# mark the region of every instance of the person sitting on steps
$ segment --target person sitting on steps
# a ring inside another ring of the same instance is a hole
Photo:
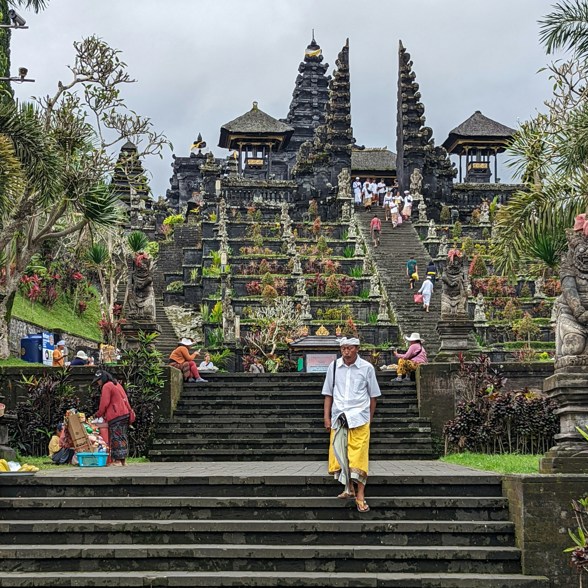
[[[397,376],[396,381],[409,380],[411,372],[415,372],[419,365],[428,362],[427,355],[425,350],[422,344],[423,340],[418,332],[414,332],[409,336],[405,336],[405,339],[411,344],[403,355],[394,350],[394,356],[398,359]]]
[[[184,377],[184,381],[191,382],[207,382],[200,375],[194,359],[199,356],[200,349],[190,354],[189,348],[195,345],[195,343],[192,339],[186,338],[182,338],[179,342],[178,346],[173,350],[169,357],[170,366],[175,367],[181,370]]]

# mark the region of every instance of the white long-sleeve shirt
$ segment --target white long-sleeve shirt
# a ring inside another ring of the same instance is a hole
[[[355,362],[349,366],[344,363],[342,357],[336,360],[335,383],[333,387],[333,362],[329,365],[322,391],[322,395],[334,397],[331,412],[332,429],[337,429],[339,425],[337,421],[341,414],[345,414],[349,428],[355,428],[370,422],[370,400],[381,395],[373,365],[358,356]]]

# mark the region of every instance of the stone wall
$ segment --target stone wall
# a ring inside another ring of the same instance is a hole
[[[0,367],[0,384],[5,398],[4,402],[8,411],[15,409],[17,403],[26,399],[27,389],[22,383],[22,378],[34,375],[38,377],[56,368],[33,366],[17,367]],[[182,390],[183,382],[180,370],[165,366],[163,375],[164,386],[156,418],[168,418],[172,416]],[[76,390],[76,394],[82,403],[86,402],[91,396],[90,386],[95,369],[88,367],[74,367],[69,369],[71,381]],[[109,370],[118,378],[122,378],[121,368],[113,365]]]
[[[21,339],[30,334],[42,333],[44,329],[37,325],[16,318],[12,318],[10,325],[9,346],[11,354],[21,357]],[[58,330],[53,331],[56,343],[61,337],[65,340],[67,348],[69,352],[68,360],[72,359],[77,351],[82,349],[90,355],[98,357],[99,342],[75,336]]]
[[[457,374],[460,365],[456,363],[431,363],[423,365],[419,368],[417,376],[417,391],[420,415],[427,418],[431,419],[432,434],[438,439],[442,438],[444,424],[455,417],[455,410],[457,403],[457,395],[459,387]],[[502,372],[507,379],[505,390],[519,390],[525,387],[542,392],[544,379],[553,373],[553,364],[546,362],[535,362],[528,365],[517,363],[506,363],[494,366]]]
[[[574,544],[568,535],[568,528],[576,531],[577,525],[571,506],[571,501],[585,496],[588,489],[588,475],[559,475],[546,475],[504,476],[503,481],[503,491],[509,502],[510,518],[515,524],[516,542],[522,553],[522,570],[525,575],[545,575],[550,579],[552,588],[579,586],[578,573],[569,565],[571,553],[563,553],[564,549]]]

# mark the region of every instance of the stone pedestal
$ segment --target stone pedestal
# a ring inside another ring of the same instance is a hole
[[[540,463],[540,473],[588,473],[588,442],[577,432],[576,427],[584,428],[588,423],[588,366],[571,366],[558,369],[555,374],[545,379],[544,384],[544,392],[556,401],[560,407],[556,410],[560,420],[560,433],[555,436],[556,445],[548,451]]]
[[[139,339],[138,335],[140,331],[147,333],[162,332],[158,324],[152,321],[135,320],[131,319],[125,324],[123,324],[121,328],[125,339],[127,348],[136,348],[139,344]]]
[[[465,353],[477,346],[471,334],[473,327],[473,321],[466,319],[445,320],[443,319],[438,322],[437,329],[440,339],[440,346],[439,351],[435,359],[437,361],[447,361],[456,358],[459,353]]]

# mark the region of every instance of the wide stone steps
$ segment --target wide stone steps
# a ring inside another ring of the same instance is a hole
[[[193,439],[210,439],[213,435],[221,439],[233,433],[229,427],[226,431],[222,431],[222,427],[210,425],[206,427],[198,427],[193,425],[185,426],[180,426],[176,425],[176,429],[164,437],[167,439],[182,439],[188,436]],[[264,440],[271,441],[278,439],[291,438],[291,433],[283,428],[259,428],[250,428],[240,432],[240,439],[259,439],[263,436]],[[325,435],[324,431],[317,431],[317,426],[313,427],[299,428],[297,433],[303,438],[320,438],[324,444]],[[430,435],[430,427],[423,427],[414,426],[409,428],[411,436],[417,433]],[[396,427],[387,427],[385,433],[391,434],[398,433],[402,433],[407,434],[406,428],[398,426]],[[381,436],[375,438],[375,435],[371,438],[375,440],[383,438]]]
[[[150,451],[150,458],[155,461],[236,461],[257,460],[278,461],[319,460],[327,458],[328,438],[323,426],[323,398],[321,394],[324,374],[264,374],[255,376],[247,374],[212,374],[208,383],[186,383],[173,417],[158,424]],[[415,385],[411,382],[394,382],[391,374],[379,373],[377,377],[382,390],[373,424],[371,450],[374,459],[428,459],[433,455],[429,423],[419,417]]]
[[[520,552],[514,545],[514,527],[508,517],[508,502],[502,495],[500,477],[436,462],[374,462],[372,467],[382,473],[370,476],[368,490],[369,513],[358,513],[354,501],[335,498],[342,487],[324,474],[325,462],[222,464],[145,464],[112,469],[47,471],[30,477],[0,476],[0,586],[392,586],[540,588],[550,585],[545,578],[521,576]]]
[[[3,572],[45,572],[86,571],[103,572],[123,570],[147,569],[155,571],[177,570],[194,571],[241,571],[280,572],[285,571],[345,573],[388,572],[411,572],[432,573],[436,572],[500,574],[517,573],[520,569],[520,553],[515,547],[439,546],[392,546],[372,545],[360,546],[338,545],[298,545],[280,546],[272,545],[204,544],[200,545],[184,544],[165,545],[161,544],[143,544],[139,546],[122,544],[94,545],[48,545],[36,544],[0,547],[0,558]]]
[[[44,572],[41,578],[38,573],[20,573],[8,575],[0,574],[0,586],[59,587],[84,586],[103,587],[119,586],[138,587],[149,586],[188,587],[193,586],[214,588],[218,586],[301,587],[318,587],[333,586],[355,588],[364,587],[413,588],[548,588],[549,582],[545,578],[525,576],[517,574],[494,574],[489,577],[482,574],[406,573],[340,573],[336,575],[329,572],[280,572],[279,576],[271,572],[227,571],[217,572],[151,571],[146,574],[141,572],[116,572],[84,573],[80,572],[65,576],[58,572]]]
[[[98,498],[71,498],[57,497],[0,499],[2,520],[33,521],[34,525],[41,521],[51,521],[67,519],[89,522],[104,520],[116,520],[120,522],[139,520],[163,521],[208,520],[213,516],[216,521],[232,520],[297,521],[381,521],[468,522],[495,523],[508,521],[508,505],[505,498],[492,496],[447,497],[443,496],[394,496],[370,495],[369,500],[371,510],[367,513],[358,513],[352,501],[337,500],[330,496],[307,496],[253,497],[241,496],[217,497],[212,496],[202,497],[170,496],[154,497],[137,496]]]
[[[180,448],[168,448],[164,446],[155,446],[150,452],[151,460],[168,462],[185,461],[193,461],[197,462],[208,461],[293,461],[308,460],[315,461],[327,458],[327,447],[324,443],[322,448],[297,448],[293,449],[281,447],[277,448],[257,448],[250,446],[225,448],[221,447],[213,448],[204,448],[192,451],[184,446]],[[370,451],[370,456],[374,459],[401,459],[422,460],[430,458],[430,443],[424,444],[420,448],[418,444],[410,448],[400,447],[396,449],[391,446],[380,448],[376,447]]]
[[[136,520],[126,521],[122,525],[120,520],[86,521],[81,529],[79,519],[65,520],[60,519],[42,522],[20,521],[1,521],[0,526],[0,545],[14,545],[34,543],[42,536],[44,545],[55,545],[64,542],[69,545],[101,545],[112,543],[128,545],[161,543],[168,544],[192,544],[281,545],[297,544],[310,545],[336,545],[342,543],[351,543],[357,546],[368,545],[408,546],[413,545],[441,546],[451,544],[480,547],[489,546],[511,546],[514,527],[510,522],[397,521],[392,519],[373,521],[356,520],[344,521],[322,521],[292,520],[284,521],[247,519],[231,520]]]
[[[382,221],[382,230],[379,248],[373,247],[368,226],[374,213],[358,212],[357,217],[366,243],[379,270],[381,278],[395,312],[397,320],[403,334],[408,336],[411,332],[418,331],[424,339],[424,345],[430,358],[435,356],[440,343],[436,329],[440,316],[441,285],[438,278],[436,282],[429,313],[425,313],[421,306],[414,303],[413,296],[418,290],[426,273],[426,267],[431,258],[411,223],[404,223],[395,229],[383,221],[384,214],[382,209],[376,210]],[[406,261],[411,258],[417,259],[420,279],[415,290],[409,290],[406,272]]]

